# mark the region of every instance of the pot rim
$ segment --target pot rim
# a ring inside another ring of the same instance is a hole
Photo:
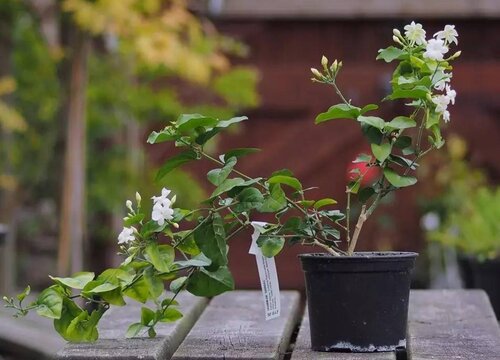
[[[298,258],[319,259],[334,259],[337,261],[362,260],[379,260],[381,261],[395,259],[393,260],[412,258],[416,258],[419,254],[415,252],[395,251],[359,251],[361,252],[356,252],[351,255],[347,255],[335,256],[328,253],[317,252],[313,253],[306,253],[298,254]]]

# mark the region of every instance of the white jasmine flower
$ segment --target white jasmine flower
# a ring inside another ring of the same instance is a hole
[[[449,96],[443,95],[432,96],[432,101],[436,106],[435,111],[438,113],[442,113],[447,110],[447,107],[450,101],[450,98],[447,97]]]
[[[443,113],[443,119],[447,124],[450,120],[450,112],[447,110],[446,109]]]
[[[133,227],[124,227],[120,234],[118,236],[118,244],[125,244],[134,240],[135,240],[135,237],[134,232],[137,230]]]
[[[154,204],[158,203],[159,202],[163,202],[166,198],[168,201],[168,195],[170,194],[171,190],[164,188],[163,188],[160,196],[158,197],[154,196],[152,197]]]
[[[427,44],[426,49],[426,50],[423,55],[424,57],[439,61],[443,61],[443,55],[447,53],[449,49],[445,45],[443,40],[439,39],[430,39]]]
[[[169,189],[163,188],[160,196],[157,197],[155,196],[152,197],[154,205],[152,212],[152,220],[156,221],[161,227],[166,221],[173,219],[173,214],[174,212],[172,208],[173,203],[175,202],[176,196],[173,197],[171,201],[168,196],[171,192]]]
[[[456,92],[454,89],[453,91],[449,85],[446,85],[446,95],[451,103],[454,105],[455,104]]]
[[[422,45],[426,43],[425,36],[426,32],[425,31],[420,23],[416,23],[412,20],[411,24],[407,25],[404,27],[405,33],[406,38],[412,43],[414,43],[418,45]]]
[[[446,25],[444,29],[445,30],[440,31],[433,35],[438,39],[444,39],[445,43],[454,43],[458,46],[458,39],[457,41],[458,34],[456,30],[454,25]]]
[[[156,203],[153,207],[152,214],[152,220],[156,221],[161,227],[165,222],[170,220],[173,219],[173,214],[174,212],[172,208],[171,209],[171,204],[170,200],[166,199],[165,201]]]
[[[451,79],[451,75],[450,73],[449,77],[445,77],[441,79],[434,84],[434,88],[439,91],[443,91],[445,89],[446,83],[450,81]],[[444,74],[447,75],[449,74]]]

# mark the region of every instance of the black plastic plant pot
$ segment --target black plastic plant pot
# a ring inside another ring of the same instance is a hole
[[[398,348],[405,348],[410,281],[410,274],[418,254],[410,252],[359,252],[349,256],[333,256],[326,254],[303,254],[299,255],[305,275],[307,299],[310,322],[311,344],[312,350],[321,351],[356,352],[394,351]]]
[[[500,259],[494,259],[481,261],[474,257],[462,256],[459,259],[460,271],[466,288],[474,288],[483,289],[488,295],[496,316],[500,321]]]

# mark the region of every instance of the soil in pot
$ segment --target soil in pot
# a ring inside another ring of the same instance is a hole
[[[488,294],[490,301],[495,312],[496,317],[500,320],[500,259],[485,260],[481,261],[474,257],[468,256],[461,256],[459,259],[460,271],[466,288],[473,289],[473,288],[482,289]]]
[[[307,296],[311,333],[311,346],[313,350],[320,351],[359,352],[392,351],[406,346],[406,334],[410,279],[410,273],[413,267],[417,253],[405,252],[359,252],[349,256],[336,257],[326,254],[305,254],[299,255],[305,275]]]

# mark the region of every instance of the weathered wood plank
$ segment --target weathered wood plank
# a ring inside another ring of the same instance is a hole
[[[181,319],[174,323],[161,323],[156,327],[157,337],[153,339],[148,338],[146,333],[138,338],[128,339],[124,336],[129,325],[140,320],[140,308],[144,305],[132,301],[125,307],[116,307],[111,309],[104,315],[99,327],[100,339],[94,343],[79,343],[69,344],[58,353],[58,359],[85,360],[93,359],[122,360],[143,359],[148,360],[169,359],[190,330],[208,303],[208,299],[196,297],[187,293],[181,293],[178,297],[180,308],[184,315]]]
[[[322,352],[312,351],[310,348],[310,337],[309,318],[307,309],[307,305],[306,307],[300,328],[292,355],[292,360],[318,360],[325,359],[348,360],[396,360],[396,356],[394,352],[380,353],[340,353]]]
[[[233,291],[213,299],[190,333],[174,355],[172,359],[179,360],[204,359],[278,359],[283,357],[287,349],[290,338],[298,318],[300,297],[297,291],[281,291],[281,317],[268,321],[264,321],[264,308],[261,291]]]
[[[426,360],[435,359],[458,360],[464,359],[485,360],[500,359],[500,330],[488,298],[484,291],[478,290],[416,290],[411,292],[409,308],[409,351],[411,360]]]

